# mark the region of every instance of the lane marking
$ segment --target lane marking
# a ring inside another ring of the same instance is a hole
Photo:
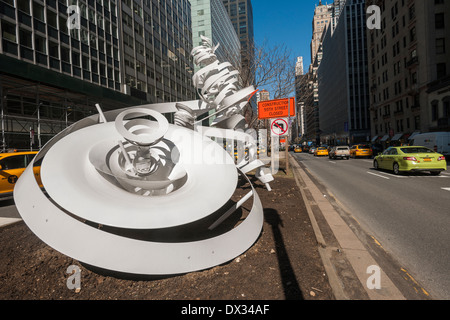
[[[401,268],[401,271],[404,272],[407,277],[404,277],[407,281],[409,277],[409,281],[410,279],[417,287],[417,288],[414,289],[419,289],[427,296],[429,296],[429,293],[422,287],[420,285],[409,273],[405,268]]]
[[[378,172],[381,174],[383,174],[388,175],[388,176],[397,178],[402,179],[406,179],[409,177],[400,176],[393,174],[381,171]]]
[[[450,188],[441,188],[442,190],[449,191],[450,193]]]
[[[388,177],[387,177],[380,175],[370,172],[366,172],[369,174],[379,177],[389,180],[391,179]]]

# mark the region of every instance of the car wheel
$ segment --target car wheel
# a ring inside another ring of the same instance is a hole
[[[393,171],[395,175],[399,175],[400,172],[398,163],[394,163],[393,167]]]
[[[373,165],[375,170],[379,170],[379,165],[377,160],[374,160],[374,161]]]
[[[439,176],[441,173],[441,171],[430,171],[430,174],[434,176]]]

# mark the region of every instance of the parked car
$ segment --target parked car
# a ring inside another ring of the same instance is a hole
[[[315,154],[316,148],[317,147],[311,147],[309,151],[310,154]]]
[[[314,155],[315,156],[328,156],[328,151],[327,147],[319,147],[315,150]]]
[[[373,165],[375,169],[381,169],[392,170],[396,174],[403,172],[428,171],[433,175],[438,175],[447,169],[447,163],[444,155],[437,153],[430,149],[422,146],[403,146],[399,147],[391,147],[386,150],[380,155],[375,157]]]
[[[372,157],[372,150],[368,144],[356,144],[358,145],[353,145],[350,150],[350,156],[354,158],[361,157]]]
[[[347,146],[335,146],[337,147],[333,147],[329,153],[329,158],[331,159],[335,159],[339,158],[344,159],[344,158],[348,160],[350,157],[350,148]]]
[[[37,152],[30,151],[28,152],[22,152],[0,153],[0,198],[7,198],[12,196],[15,185],[17,181],[33,158],[34,158]],[[36,179],[39,185],[42,187],[42,184],[40,174],[40,165],[38,162],[33,168]]]
[[[440,153],[447,157],[450,157],[450,132],[433,132],[431,133],[427,133],[419,134],[413,137],[409,144],[415,146],[423,146],[433,150],[436,152]]]

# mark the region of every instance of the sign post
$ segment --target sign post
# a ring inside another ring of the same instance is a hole
[[[272,164],[274,164],[277,159],[276,159],[274,151],[274,144],[278,144],[280,140],[280,137],[282,137],[286,135],[289,129],[289,123],[288,118],[280,118],[276,119],[272,119],[271,121],[271,125],[272,149],[271,156]],[[274,173],[273,167],[272,167],[272,171],[273,175]],[[278,150],[278,148],[275,149]]]
[[[278,143],[280,137],[285,136],[287,141],[285,144],[286,170],[287,172],[289,169],[289,133],[290,117],[295,116],[296,112],[295,107],[295,97],[280,99],[275,100],[261,101],[258,104],[258,119],[261,120],[270,119],[271,128],[271,137],[276,139],[272,139],[272,163],[274,163],[274,156],[273,147],[274,143]]]

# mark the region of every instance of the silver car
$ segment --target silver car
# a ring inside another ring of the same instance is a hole
[[[329,158],[331,159],[335,159],[339,158],[344,159],[344,158],[348,160],[350,157],[350,148],[347,146],[335,146],[337,147],[333,147],[329,153]]]

